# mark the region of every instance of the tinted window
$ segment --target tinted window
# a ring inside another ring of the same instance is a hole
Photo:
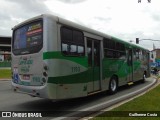
[[[37,22],[33,22],[29,24],[22,26],[14,30],[13,35],[13,46],[12,44],[13,49],[13,53],[16,55],[27,54],[39,52],[42,47],[43,37],[43,26],[42,21],[35,21]]]
[[[116,50],[123,51],[125,50],[125,48],[124,44],[117,42],[116,43]]]
[[[113,49],[115,49],[115,41],[107,39],[105,39],[104,42],[104,48]]]
[[[84,48],[84,37],[82,32],[71,28],[63,27],[61,28],[61,32],[62,48],[62,52],[64,55],[75,56],[84,56],[85,51]]]
[[[126,56],[125,45],[121,43],[117,42],[113,40],[108,39],[104,39],[104,44],[103,42],[104,46],[104,56],[107,58],[114,58],[121,59],[125,59]]]
[[[74,29],[73,34],[73,42],[75,42],[79,44],[84,44],[83,35],[83,33],[79,31],[75,31]]]
[[[68,29],[64,27],[65,28],[61,29],[61,35],[62,41],[67,42],[72,42],[72,30]]]

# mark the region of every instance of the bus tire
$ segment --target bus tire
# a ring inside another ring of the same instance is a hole
[[[110,80],[109,85],[109,93],[111,94],[115,94],[117,92],[118,86],[118,81],[117,77],[113,76]]]

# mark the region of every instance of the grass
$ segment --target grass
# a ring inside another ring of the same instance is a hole
[[[160,86],[159,84],[158,86],[145,94],[137,98],[135,98],[135,99],[124,104],[108,112],[106,112],[92,119],[95,120],[109,120],[107,119],[112,120],[138,120],[136,119],[143,120],[160,120]],[[159,117],[128,117],[128,116],[130,112],[128,111],[133,111],[130,113],[146,113],[147,115],[147,110],[150,114],[150,112],[154,112],[159,115]],[[104,117],[109,115],[108,114],[111,112],[120,114],[126,114],[127,117]],[[124,112],[127,111],[129,112]],[[118,112],[119,110],[119,113]]]
[[[11,79],[11,70],[9,69],[0,69],[0,79]]]

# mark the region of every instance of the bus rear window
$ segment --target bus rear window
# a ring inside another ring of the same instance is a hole
[[[42,20],[38,20],[40,21],[36,21],[26,25],[20,27],[14,30],[13,35],[13,42],[12,49],[13,47],[13,52],[15,55],[19,55],[35,53],[40,51],[42,47],[43,39],[43,25]]]

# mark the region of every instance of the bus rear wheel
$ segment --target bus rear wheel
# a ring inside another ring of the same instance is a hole
[[[109,93],[111,94],[115,94],[117,92],[118,86],[118,81],[116,77],[112,77],[110,80],[109,85]]]

